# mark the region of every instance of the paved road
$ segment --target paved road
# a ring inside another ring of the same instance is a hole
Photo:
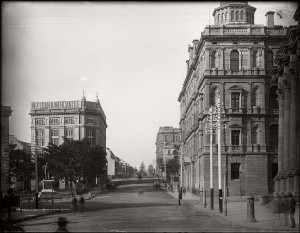
[[[154,190],[152,185],[146,186],[144,185],[139,187],[130,185],[126,187],[122,187],[116,192],[110,193],[96,197],[91,200],[85,202],[84,214],[77,213],[59,214],[41,217],[20,223],[19,225],[23,227],[25,231],[36,232],[52,232],[56,231],[57,227],[56,221],[59,216],[66,216],[69,221],[67,229],[72,232],[130,232],[163,232],[177,231],[192,232],[214,231],[221,232],[244,232],[248,230],[232,224],[221,218],[208,216],[190,209],[193,203],[183,200],[182,205],[178,206],[178,201],[163,191]],[[143,196],[139,194],[137,190],[142,188],[144,192]]]

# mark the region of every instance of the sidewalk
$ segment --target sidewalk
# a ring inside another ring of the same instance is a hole
[[[26,202],[22,202],[21,207],[22,208],[16,208],[16,210],[12,211],[11,216],[12,222],[15,223],[27,220],[41,216],[52,215],[50,214],[67,212],[71,211],[72,205],[71,206],[71,201],[73,197],[64,197],[61,199],[53,199],[53,204],[52,206],[52,201],[51,199],[47,201],[41,201],[37,204],[39,204],[39,209],[34,209],[35,204],[32,200],[30,203]],[[85,200],[90,200],[96,196],[100,195],[100,193],[85,193],[87,194],[82,194]],[[76,195],[76,198],[79,199],[81,195]],[[7,218],[3,218],[4,221]]]
[[[276,231],[295,232],[299,232],[299,207],[300,206],[296,207],[295,220],[296,224],[296,228],[291,228],[287,226],[278,227],[274,228],[274,215],[271,209],[265,206],[262,206],[259,202],[255,200],[254,205],[254,212],[255,218],[258,222],[248,223],[247,220],[247,201],[246,197],[238,197],[234,199],[229,199],[227,202],[227,216],[224,215],[224,213],[219,213],[219,204],[216,200],[214,203],[214,210],[210,209],[209,197],[207,200],[207,205],[205,209],[200,201],[200,197],[192,194],[188,192],[186,192],[181,201],[190,201],[192,205],[192,208],[199,212],[207,214],[210,216],[214,216],[215,215],[221,217],[226,220],[231,222],[245,227],[254,228],[267,231]],[[178,199],[178,192],[168,192],[173,198]]]

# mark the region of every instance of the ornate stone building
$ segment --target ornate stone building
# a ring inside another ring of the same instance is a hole
[[[9,187],[10,189],[9,182],[9,173],[8,175],[9,169],[9,157],[8,152],[4,151],[8,148],[9,142],[9,117],[11,116],[12,112],[11,107],[9,106],[1,106],[1,161],[1,179],[0,177],[1,182],[0,185],[1,189],[0,191],[4,193],[6,192]]]
[[[174,145],[176,146],[180,146],[180,141],[181,141],[180,137],[181,133],[180,134],[180,129],[171,127],[169,126],[159,127],[159,131],[157,134],[156,141],[155,146],[156,144],[156,174],[160,176],[162,176],[162,170],[163,162],[164,150],[168,148],[170,149],[168,150],[174,149]]]
[[[299,156],[300,152],[299,150],[300,140],[299,129],[300,93],[300,84],[299,80],[300,68],[300,27],[299,23],[300,15],[299,5],[294,15],[294,19],[298,22],[298,25],[290,26],[287,31],[285,40],[280,47],[276,59],[276,67],[274,70],[273,83],[279,87],[277,91],[279,104],[279,134],[278,157],[278,173],[275,178],[276,182],[276,192],[280,193],[283,192],[291,192],[295,194],[299,194]]]
[[[278,104],[276,100],[276,86],[272,85],[272,72],[275,56],[288,28],[274,25],[274,12],[266,12],[266,26],[254,24],[256,8],[249,5],[247,1],[235,2],[227,2],[221,2],[220,7],[213,10],[214,24],[205,27],[199,40],[194,40],[192,46],[188,45],[189,58],[187,62],[187,74],[178,98],[180,105],[180,128],[182,132],[182,147],[184,159],[183,185],[188,191],[196,193],[210,189],[210,137],[205,131],[205,125],[208,120],[208,113],[210,106],[215,106],[219,96],[224,114],[221,130],[221,170],[222,178],[221,184],[223,188],[225,171],[227,171],[226,179],[228,184],[227,195],[247,195],[251,192],[257,195],[261,194],[274,193],[274,178],[277,172],[278,126]],[[218,163],[216,134],[213,138],[213,188],[218,191]],[[214,192],[216,196],[219,192]]]
[[[31,136],[32,152],[34,153],[36,147],[38,148],[47,147],[49,142],[58,145],[63,144],[63,137],[75,140],[81,140],[86,137],[91,143],[91,145],[101,145],[105,151],[106,149],[106,130],[107,126],[106,121],[106,117],[97,96],[95,102],[87,101],[85,96],[83,95],[81,101],[77,100],[73,101],[64,101],[32,102],[30,115],[31,117]]]

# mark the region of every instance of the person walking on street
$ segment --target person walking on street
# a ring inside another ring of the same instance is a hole
[[[286,196],[283,192],[281,195],[281,207],[283,215],[283,221],[282,225],[284,226],[288,226],[288,210],[289,212],[288,208],[289,209],[288,205],[287,194]]]
[[[84,203],[85,201],[83,196],[80,196],[79,201],[79,210],[82,214],[83,213],[83,209]]]
[[[273,225],[274,229],[278,228],[280,224],[280,217],[281,211],[280,206],[281,202],[278,194],[277,192],[274,197],[274,199],[272,203],[273,205],[273,210],[275,217],[274,215],[274,220]]]
[[[72,199],[72,203],[71,201],[73,210],[74,213],[77,212],[77,199],[78,198],[74,197]]]
[[[69,232],[66,227],[68,222],[66,217],[59,217],[57,222],[59,227],[58,228],[56,231],[57,232]]]
[[[295,211],[296,202],[291,193],[289,193],[288,196],[287,201],[288,199],[288,210],[290,217],[290,226],[291,228],[295,228],[295,221],[294,217]]]

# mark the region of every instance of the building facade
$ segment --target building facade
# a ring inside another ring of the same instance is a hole
[[[117,172],[116,163],[118,163],[120,159],[114,155],[114,153],[108,148],[106,148],[107,167],[107,176],[110,181],[114,179],[115,178],[117,174],[115,173]]]
[[[23,150],[27,153],[30,154],[31,152],[31,143],[24,142],[17,139],[17,137],[13,135],[9,135],[9,143],[12,144],[16,145],[16,148],[15,149]]]
[[[276,193],[289,192],[299,195],[299,158],[300,150],[299,152],[300,138],[299,131],[300,91],[300,83],[299,79],[300,71],[300,27],[299,22],[300,16],[300,8],[299,5],[294,15],[294,18],[298,23],[297,25],[291,26],[287,29],[285,41],[280,46],[276,59],[276,66],[274,70],[273,83],[278,86],[277,94],[279,105],[279,134],[278,157],[278,172],[275,178],[276,186]]]
[[[181,91],[178,98],[180,105],[180,128],[182,132],[182,150],[184,158],[183,187],[191,192],[198,193],[210,190],[210,137],[205,126],[208,121],[209,108],[214,105],[220,100],[221,108],[224,112],[221,127],[221,183],[218,179],[217,135],[213,133],[213,188],[217,191],[220,183],[223,188],[225,171],[227,171],[226,179],[228,184],[227,195],[231,195],[266,194],[274,192],[274,178],[277,173],[278,165],[277,161],[278,139],[278,104],[276,98],[276,86],[272,85],[272,71],[276,54],[288,28],[274,25],[274,12],[266,12],[266,26],[254,24],[256,8],[249,5],[247,1],[235,2],[221,2],[220,7],[213,10],[214,24],[206,26],[199,40],[194,40],[192,46],[188,45],[189,58],[187,62],[187,74]],[[214,192],[216,196],[219,192]]]
[[[0,185],[1,189],[1,193],[5,193],[10,187],[9,180],[9,155],[7,151],[5,150],[8,148],[9,144],[9,117],[11,116],[12,112],[11,107],[9,106],[1,106],[1,161],[1,167],[1,176],[0,180],[1,184]]]
[[[176,146],[180,146],[181,137],[181,133],[179,128],[174,128],[170,126],[163,126],[165,127],[160,127],[156,137],[156,141],[155,146],[156,144],[156,174],[160,176],[164,175],[163,174],[162,172],[163,168],[162,169],[164,162],[164,153],[166,149],[168,154],[168,150],[176,149],[173,147]]]
[[[99,145],[106,150],[106,130],[107,126],[106,121],[106,117],[99,101],[98,95],[95,102],[87,101],[85,96],[83,95],[81,101],[77,100],[73,101],[59,101],[37,102],[32,102],[30,114],[31,118],[31,137],[32,151],[34,154],[35,148],[39,149],[43,147],[47,147],[50,141],[57,146],[63,143],[64,137],[75,140],[80,140],[87,138],[91,143],[91,145]]]

